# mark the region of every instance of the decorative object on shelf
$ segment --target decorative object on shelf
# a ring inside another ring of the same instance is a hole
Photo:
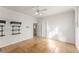
[[[11,21],[10,23],[12,27],[12,35],[20,34],[20,32],[21,28],[20,28],[22,23],[21,22]]]
[[[7,21],[1,20],[0,21],[0,37],[5,36],[4,33],[4,29],[6,22]]]

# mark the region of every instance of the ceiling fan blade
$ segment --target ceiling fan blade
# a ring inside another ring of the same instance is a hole
[[[42,11],[47,11],[47,9],[41,9],[43,10],[39,10]]]

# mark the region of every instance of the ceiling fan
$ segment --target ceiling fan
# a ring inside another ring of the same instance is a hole
[[[41,15],[46,14],[44,12],[48,10],[46,9],[42,9],[38,6],[34,6],[36,7],[33,7],[33,9],[35,13],[35,15]]]

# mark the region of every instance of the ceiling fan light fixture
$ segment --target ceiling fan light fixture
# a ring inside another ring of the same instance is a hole
[[[47,10],[48,9],[40,9],[39,6],[36,6],[32,8],[35,13],[35,15],[39,15],[40,16],[44,14],[43,12]]]
[[[40,13],[39,16],[40,14],[40,16],[44,14]]]
[[[39,12],[34,12],[34,15],[39,15]]]

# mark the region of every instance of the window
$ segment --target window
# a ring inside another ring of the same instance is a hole
[[[12,35],[20,34],[21,26],[21,22],[11,21],[10,23],[12,27]]]
[[[7,21],[1,20],[0,21],[0,37],[5,36],[4,33],[4,29],[6,22]]]

